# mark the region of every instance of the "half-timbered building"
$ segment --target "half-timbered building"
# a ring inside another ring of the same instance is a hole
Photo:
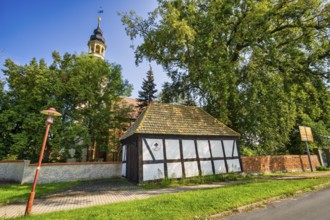
[[[242,167],[237,142],[239,134],[216,119],[200,108],[193,106],[186,106],[169,104],[151,103],[141,114],[136,121],[126,132],[120,139],[123,145],[122,165],[122,175],[131,181],[136,183],[167,178],[178,178],[218,174],[232,172],[242,172]]]

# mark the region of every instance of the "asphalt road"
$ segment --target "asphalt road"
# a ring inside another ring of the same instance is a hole
[[[227,220],[288,220],[286,219],[292,220],[296,219],[303,220],[330,220],[330,187],[329,187],[322,190],[305,194],[301,196],[292,198],[287,200],[280,201],[270,204],[264,208],[259,208],[246,213],[243,213],[225,218],[223,219]]]

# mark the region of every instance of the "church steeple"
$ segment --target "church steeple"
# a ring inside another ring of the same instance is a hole
[[[105,42],[105,38],[104,40],[102,29],[101,31],[100,24],[101,19],[102,18],[98,17],[98,25],[94,32],[90,37],[90,39],[88,42],[89,54],[92,56],[98,57],[104,60],[106,47]]]

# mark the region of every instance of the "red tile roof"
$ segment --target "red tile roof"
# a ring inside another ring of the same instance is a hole
[[[130,118],[135,120],[135,118],[136,120],[139,114],[138,101],[138,100],[134,98],[122,97],[122,100],[121,101],[123,106],[125,107],[129,107],[133,110],[130,112],[129,111],[129,116]]]

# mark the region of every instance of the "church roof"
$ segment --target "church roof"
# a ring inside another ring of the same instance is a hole
[[[135,134],[152,134],[175,135],[209,136],[240,136],[240,134],[228,127],[200,108],[193,106],[185,106],[181,105],[165,104],[153,102],[143,111],[136,121],[119,140],[123,140]]]
[[[105,44],[105,40],[103,36],[103,33],[99,25],[98,26],[94,31],[94,34],[90,36],[90,41],[94,40],[98,40],[102,42],[104,43],[102,44]]]
[[[136,98],[122,97],[121,103],[120,104],[122,107],[131,108],[131,112],[130,110],[129,115],[130,119],[136,120],[138,118],[139,114],[139,110],[138,105],[139,103],[137,99]]]
[[[100,23],[101,19],[102,18],[98,17],[98,25],[96,29],[95,29],[93,33],[94,33],[94,34],[90,36],[90,41],[97,40],[102,41],[100,42],[104,42],[102,43],[105,44],[105,40],[103,36],[103,33],[100,27]]]

